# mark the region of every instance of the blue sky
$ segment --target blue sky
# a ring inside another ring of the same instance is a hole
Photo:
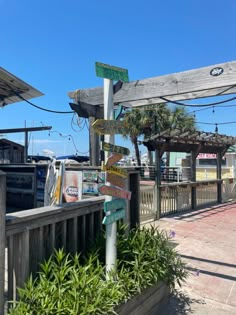
[[[33,103],[51,110],[66,111],[70,110],[67,92],[79,89],[102,86],[103,81],[95,75],[95,62],[99,61],[128,69],[130,81],[177,72],[235,60],[236,44],[235,40],[236,22],[235,16],[236,8],[236,0],[210,0],[206,1],[180,0],[115,1],[43,0],[38,1],[22,0],[0,0],[1,17],[0,22],[1,45],[0,56],[1,66],[41,91],[45,96],[33,99]],[[1,108],[1,128],[15,128],[29,126],[51,125],[54,132],[49,137],[48,132],[38,132],[31,135],[29,154],[42,154],[43,150],[50,149],[57,155],[76,153],[75,145],[79,153],[88,153],[88,132],[87,127],[71,125],[72,115],[52,114],[34,108],[23,102]],[[236,120],[236,107],[229,108],[215,108],[215,114],[212,109],[197,112],[197,121],[209,122],[224,122]],[[219,132],[236,136],[236,124],[219,125]],[[8,134],[7,139],[23,143],[24,134]],[[199,125],[202,130],[214,131],[215,126]],[[131,148],[131,144],[117,137],[117,144],[122,144]],[[59,136],[59,132],[65,136],[71,133],[75,144],[68,138]]]

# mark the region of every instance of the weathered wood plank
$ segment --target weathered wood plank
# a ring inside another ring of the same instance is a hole
[[[6,201],[6,175],[1,170],[0,175],[0,196],[1,194],[0,203],[0,314],[4,314],[4,296],[5,276],[5,221]]]
[[[67,250],[67,220],[66,220],[62,222],[62,245],[65,251]]]
[[[134,107],[139,106],[161,103],[165,102],[159,97],[167,97],[171,100],[184,100],[214,96],[219,94],[223,95],[228,94],[232,94],[236,92],[236,61],[224,63],[210,66],[192,70],[177,73],[156,77],[133,81],[129,83],[123,83],[122,89],[119,90],[114,96],[114,104],[119,103],[127,104],[128,103]],[[92,105],[103,105],[103,87],[99,87],[97,88],[85,89],[67,93],[74,101],[82,104],[84,103]],[[210,74],[211,70],[218,67],[224,70],[222,74],[218,76],[213,76]]]
[[[36,219],[50,215],[57,215],[64,211],[64,212],[69,211],[75,210],[78,211],[79,209],[90,208],[94,205],[99,204],[104,201],[104,197],[102,196],[98,196],[100,197],[92,197],[88,199],[82,200],[78,202],[70,203],[66,203],[56,206],[49,206],[45,207],[26,210],[18,212],[14,212],[10,214],[6,215],[7,225],[14,224],[19,220],[19,221],[23,219],[26,220],[31,220],[32,218]]]
[[[55,247],[55,223],[53,223],[49,225],[49,251],[52,253]]]
[[[16,290],[15,289],[15,275],[13,263],[14,251],[14,238],[15,236],[13,235],[8,238],[8,300],[11,301],[15,300],[15,298],[16,298],[14,294]]]
[[[82,207],[79,202],[70,206],[63,206],[55,208],[56,207],[47,207],[48,211],[42,211],[41,213],[39,208],[39,213],[35,213],[33,210],[34,214],[33,216],[31,210],[26,210],[30,213],[24,213],[22,216],[21,213],[13,213],[6,216],[7,220],[6,229],[7,236],[21,232],[27,226],[28,229],[34,229],[38,227],[47,225],[67,220],[76,216],[83,216],[93,212],[99,211],[103,209],[103,205],[104,197],[102,198],[98,197],[99,199],[92,202],[86,203],[82,203]]]

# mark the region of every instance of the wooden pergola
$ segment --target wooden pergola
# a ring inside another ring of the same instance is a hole
[[[117,82],[114,86],[113,97],[114,105],[120,105],[134,108],[149,105],[170,102],[183,101],[214,96],[219,96],[236,93],[236,61],[224,63],[182,72],[133,81],[128,83]],[[104,90],[102,86],[97,88],[79,89],[68,93],[69,97],[73,100],[73,104],[70,104],[72,109],[81,117],[89,118],[91,123],[98,118],[103,118]],[[99,138],[90,127],[90,156],[93,161],[93,165],[97,165],[99,153]],[[236,97],[231,97],[232,101]]]
[[[192,183],[196,183],[196,159],[199,153],[213,153],[217,155],[217,199],[218,203],[222,203],[222,187],[221,164],[223,156],[230,147],[236,144],[236,137],[201,131],[181,130],[166,130],[149,138],[144,140],[143,143],[149,151],[155,151],[155,207],[158,214],[161,206],[161,193],[160,189],[161,181],[161,158],[165,152],[185,152],[191,154],[191,174],[190,179]],[[196,186],[192,186],[192,208],[196,208]]]

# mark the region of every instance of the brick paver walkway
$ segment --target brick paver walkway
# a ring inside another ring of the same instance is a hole
[[[162,314],[186,314],[207,315],[236,314],[236,204],[232,203],[230,204],[224,204],[192,212],[167,217],[152,223],[169,232],[174,230],[175,234],[173,241],[177,246],[176,248],[188,265],[190,272],[190,276],[180,291],[178,290],[179,296],[173,295],[168,305],[162,310]]]

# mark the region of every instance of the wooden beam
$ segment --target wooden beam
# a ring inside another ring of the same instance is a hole
[[[0,133],[10,133],[27,132],[31,132],[38,131],[51,130],[52,127],[50,126],[42,126],[40,127],[33,127],[21,128],[5,129],[0,129]]]
[[[171,100],[185,100],[220,95],[231,94],[236,92],[236,61],[229,62],[178,73],[156,77],[133,81],[129,83],[123,83],[122,87],[114,96],[114,104],[120,103],[125,104],[126,102],[130,103],[133,107],[161,103],[165,102],[159,97],[165,97]],[[103,105],[103,87],[91,88],[68,93],[69,97],[79,102],[83,102],[92,105]],[[215,76],[212,75],[212,70],[217,68],[223,70],[222,74]]]
[[[5,251],[6,243],[5,226],[6,222],[5,224],[6,217],[5,219],[6,205],[6,175],[5,173],[1,171],[0,174],[0,191],[1,195],[0,204],[0,254],[1,252],[0,259],[0,314],[4,314],[4,307],[5,301],[4,297],[5,275]]]

